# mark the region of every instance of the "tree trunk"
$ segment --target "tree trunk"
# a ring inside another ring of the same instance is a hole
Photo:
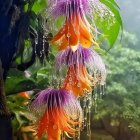
[[[114,138],[116,140],[131,140],[131,137],[127,134],[124,133],[124,134]]]
[[[128,126],[127,121],[126,123],[124,119],[123,121],[120,117],[119,124],[118,126],[111,126],[110,123],[111,119],[110,116],[107,116],[102,119],[102,123],[104,127],[105,130],[116,140],[131,140],[131,139],[134,135],[134,133],[128,129]]]
[[[134,135],[134,133],[133,133],[129,130],[126,122],[125,121],[125,120],[120,119],[120,123],[118,129],[119,127],[118,132],[114,138],[116,140],[131,140],[131,139]]]
[[[118,135],[119,130],[118,127],[114,126],[111,126],[110,123],[111,119],[110,116],[105,116],[101,121],[103,126],[107,133],[108,132],[112,137],[116,137],[114,136]]]
[[[0,0],[0,140],[12,140],[12,131],[11,116],[8,110],[6,103],[6,98],[4,88],[4,81],[6,80],[7,74],[12,62],[13,58],[14,55],[17,49],[20,29],[20,24],[22,16],[24,9],[24,5],[25,1],[23,0]]]
[[[8,109],[6,104],[6,100],[4,88],[3,73],[2,65],[1,63],[1,59],[0,62],[0,139],[3,140],[12,140],[12,129],[11,120],[11,116]]]

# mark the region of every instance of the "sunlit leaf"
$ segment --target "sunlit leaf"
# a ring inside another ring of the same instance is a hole
[[[116,19],[119,23],[121,27],[123,26],[122,21],[122,19],[120,15],[119,9],[117,3],[113,0],[100,0],[100,2],[101,2],[107,6],[111,11],[114,15]],[[116,6],[117,4],[117,8]]]
[[[32,9],[36,14],[43,10],[46,6],[47,4],[47,0],[37,0],[34,4],[32,8]]]
[[[119,8],[117,4],[114,0],[100,0],[103,4],[107,6],[114,16],[112,16],[100,19],[101,18],[97,15],[95,19],[95,21],[97,25],[97,26],[101,32],[102,34],[100,38],[105,39],[107,40],[109,44],[109,48],[106,49],[108,50],[113,47],[114,44],[117,39],[118,35],[119,35],[120,29],[123,29],[123,25],[121,17],[119,12]]]

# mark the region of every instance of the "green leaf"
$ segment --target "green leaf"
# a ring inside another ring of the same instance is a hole
[[[120,9],[118,5],[115,0],[104,0],[110,2],[114,7],[115,5],[115,7]],[[99,0],[101,1],[103,0]]]
[[[98,53],[102,55],[106,55],[107,53],[108,52],[103,49],[99,47],[93,49]]]
[[[32,89],[36,88],[36,84],[34,80],[30,79],[26,79],[24,80],[23,80],[16,84],[15,87],[14,87],[12,92],[15,93],[17,93],[25,91],[34,90]]]
[[[45,8],[47,4],[47,0],[37,0],[34,4],[32,8],[32,9],[36,14],[43,10],[45,9],[43,8]]]
[[[118,6],[115,1],[113,0],[100,0],[100,2],[107,6],[111,11],[114,15],[116,19],[119,23],[121,27],[123,26],[122,21],[122,19],[120,15],[119,9],[117,7],[118,7]],[[116,4],[117,6],[116,8]]]
[[[24,73],[16,69],[11,69],[9,72],[9,76],[6,81],[5,83],[6,95],[9,95],[19,93],[19,92],[31,90],[35,88],[36,86],[36,84],[34,80],[32,79],[26,78],[24,75]]]
[[[100,0],[100,2],[107,6],[114,16],[112,16],[105,18],[100,19],[100,18],[97,14],[95,20],[97,27],[101,30],[102,34],[100,37],[100,39],[106,39],[108,41],[109,45],[109,49],[107,47],[107,51],[108,50],[112,48],[115,42],[116,41],[120,31],[120,29],[123,29],[123,25],[121,17],[119,12],[119,8],[117,4],[114,0]]]

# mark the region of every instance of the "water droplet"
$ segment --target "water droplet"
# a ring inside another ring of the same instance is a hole
[[[53,129],[56,130],[58,128],[57,125],[53,125]]]
[[[80,89],[81,84],[79,83],[78,82],[77,87],[79,87]]]
[[[71,35],[69,32],[67,35],[68,39]]]

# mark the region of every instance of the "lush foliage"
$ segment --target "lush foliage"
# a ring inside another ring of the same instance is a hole
[[[135,39],[136,41],[136,36],[130,34],[126,32],[124,34],[124,38],[122,43],[117,45],[116,46],[105,58],[108,69],[108,77],[107,84],[106,95],[104,95],[102,99],[99,100],[97,110],[98,110],[96,115],[95,116],[96,119],[103,119],[103,121],[106,117],[110,120],[107,123],[108,127],[118,129],[117,130],[116,133],[119,134],[118,131],[122,131],[126,135],[132,133],[130,134],[140,133],[140,120],[139,122],[140,114],[140,93],[139,95],[140,89],[139,85],[140,79],[140,74],[139,76],[140,66],[140,62],[139,64],[140,56],[140,52],[133,49],[130,49],[133,47],[137,46],[137,42],[133,40]],[[108,130],[113,136],[113,129],[112,130]],[[129,48],[130,45],[132,47],[130,48]]]

